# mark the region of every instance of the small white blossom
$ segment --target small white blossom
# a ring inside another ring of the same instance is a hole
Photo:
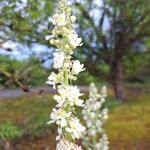
[[[85,70],[84,65],[82,64],[80,64],[79,60],[75,60],[73,63],[72,69],[74,74],[79,74],[80,72]]]
[[[79,88],[78,90],[77,86],[60,86],[59,85],[58,90],[59,95],[55,95],[54,98],[57,102],[58,103],[57,107],[63,107],[61,106],[65,103],[63,102],[66,102],[72,106],[76,105],[79,106],[83,106],[83,102],[85,102],[79,98],[79,97],[83,95],[84,94],[80,93]]]
[[[54,37],[52,35],[48,35],[44,38],[47,40],[49,40]]]
[[[64,60],[65,56],[64,58],[64,53],[62,52],[56,52],[52,55],[54,55],[54,63],[53,67],[56,69],[60,69],[63,65]]]
[[[83,131],[85,131],[85,127],[80,124],[79,119],[75,118],[71,118],[69,122],[70,127],[68,127],[67,126],[66,131],[72,134],[70,135],[74,138],[75,138],[79,139]]]
[[[68,112],[68,113],[62,109],[58,109],[58,110],[54,108],[50,116],[51,120],[51,121],[47,123],[49,124],[55,122],[57,122],[55,123],[61,127],[61,128],[66,126],[67,124],[67,119],[71,116],[71,112]]]
[[[64,139],[60,140],[58,144],[57,145],[56,149],[59,150],[72,150],[73,146],[73,144],[66,140],[62,140]]]
[[[59,141],[61,138],[62,132],[62,128],[60,127],[58,127],[57,132],[58,132],[58,136],[56,137],[56,141]]]
[[[81,150],[83,149],[79,146],[77,146],[77,145],[70,142],[64,139],[61,139],[57,145],[56,149],[59,150]]]
[[[51,46],[52,45],[56,44],[55,43],[55,40],[54,39],[50,39]]]
[[[48,82],[47,80],[46,84],[52,85],[55,90],[57,81],[57,76],[53,71],[49,77],[48,78]]]
[[[108,147],[109,144],[107,135],[105,134],[106,133],[102,134],[102,136],[98,143],[96,143],[95,148],[95,150],[109,150],[109,145]]]
[[[64,13],[60,14],[56,13],[53,17],[52,23],[55,25],[61,26],[65,26],[67,23],[67,18],[65,14]]]
[[[67,36],[70,43],[70,44],[73,48],[74,49],[78,46],[82,46],[82,42],[81,44],[82,40],[82,38],[79,38],[76,32],[72,30],[68,33],[68,35]]]

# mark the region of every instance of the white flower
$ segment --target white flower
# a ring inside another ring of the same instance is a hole
[[[54,63],[53,67],[56,69],[60,69],[63,65],[64,60],[65,56],[64,58],[64,53],[62,52],[56,52],[52,55],[54,55]]]
[[[94,136],[98,133],[97,132],[96,130],[90,130],[89,135]]]
[[[107,96],[107,90],[106,86],[103,86],[101,90],[101,96],[104,98],[108,97]]]
[[[98,143],[96,143],[95,148],[97,150],[108,150],[109,149],[109,145],[108,138],[106,134],[102,134],[102,138],[100,139]]]
[[[69,122],[70,127],[66,127],[66,131],[72,134],[70,135],[74,138],[80,139],[79,138],[81,135],[84,130],[85,132],[85,128],[86,127],[82,126],[82,123],[81,125],[78,118],[71,118]]]
[[[81,150],[83,149],[79,146],[77,146],[77,145],[70,142],[64,139],[61,139],[57,144],[56,150]]]
[[[84,106],[84,103],[83,105],[84,101],[80,99],[76,99],[75,101],[75,105],[82,107]]]
[[[59,95],[55,95],[54,98],[58,104],[55,106],[60,107],[62,107],[64,103],[65,102],[66,102],[72,106],[76,105],[81,107],[84,106],[84,101],[79,98],[79,97],[83,95],[84,94],[80,93],[79,88],[78,90],[77,86],[58,86],[58,91]]]
[[[65,26],[67,23],[67,18],[65,14],[64,13],[60,14],[56,13],[53,17],[52,23],[55,25],[61,26]]]
[[[47,123],[49,124],[55,122],[56,122],[56,124],[60,126],[62,128],[66,126],[67,124],[67,118],[69,118],[71,114],[71,112],[68,112],[68,113],[62,109],[58,109],[58,110],[54,108],[50,116],[51,120],[51,121]]]
[[[80,91],[77,86],[69,86],[71,87],[66,87],[66,93],[67,91],[66,97],[68,101],[73,103],[78,106],[83,106],[83,103],[84,101],[78,98],[84,94],[79,93],[81,92]]]
[[[83,64],[80,64],[79,60],[75,60],[73,63],[72,70],[74,74],[79,74],[80,72],[85,70],[85,69]]]
[[[74,144],[73,150],[84,150],[81,148],[82,147]]]
[[[44,38],[47,40],[51,40],[49,39],[53,38],[53,35],[48,35]]]
[[[46,84],[52,85],[55,90],[57,81],[57,76],[53,71],[49,77],[48,78],[48,82],[47,80]]]
[[[73,150],[73,143],[71,143],[68,141],[64,139],[62,139],[57,143],[56,150]]]
[[[81,44],[82,40],[82,38],[78,38],[78,36],[74,30],[71,30],[68,34],[67,36],[70,43],[70,44],[73,48],[74,49],[78,46],[82,46],[82,42]]]
[[[55,44],[55,40],[54,39],[50,39],[50,44],[53,45]]]
[[[72,64],[70,63],[72,62],[65,62],[64,65],[65,68],[70,68]]]
[[[104,109],[103,109],[101,113],[102,119],[104,121],[108,119],[108,109],[106,108]]]
[[[61,127],[58,127],[57,132],[58,132],[58,136],[56,137],[56,141],[60,140],[61,139],[62,129]]]
[[[83,106],[83,103],[84,101],[78,98],[84,94],[81,94],[79,88],[78,90],[77,86],[69,86],[71,87],[67,87],[67,92],[68,92],[67,94],[67,98],[71,103],[72,101],[75,105],[79,106]]]
[[[91,112],[90,115],[91,118],[95,118],[96,114],[95,112]]]
[[[56,107],[62,107],[66,99],[64,99],[60,96],[58,95],[54,95],[53,99],[54,97],[54,99],[58,104],[57,103]]]

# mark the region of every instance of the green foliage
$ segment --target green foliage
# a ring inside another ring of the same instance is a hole
[[[33,86],[44,86],[47,78],[49,75],[50,70],[48,70],[42,66],[39,60],[35,58],[30,58],[27,63],[29,64],[25,67],[25,68],[30,71],[28,73],[26,79],[27,84],[29,84]]]
[[[87,71],[83,71],[85,72],[82,72],[79,76],[77,81],[75,81],[77,84],[82,85],[88,85],[92,82],[94,82],[94,83],[98,81],[99,80],[101,79],[97,78],[96,78]]]
[[[122,105],[122,102],[118,100],[113,99],[115,100],[110,99],[106,101],[104,105],[104,107],[107,107],[109,109],[113,109]]]
[[[6,56],[0,56],[0,67],[3,69],[5,69],[13,72],[12,73],[16,72],[14,71],[20,69],[22,66],[23,64],[24,63],[15,59],[11,59],[10,57]]]
[[[4,33],[0,38],[5,41],[6,40],[10,39],[14,41],[16,41],[20,43],[24,43],[31,44],[35,39],[40,43],[45,43],[45,42],[44,38],[46,34],[48,34],[49,25],[48,23],[48,19],[52,12],[53,8],[53,0],[43,0],[45,1],[37,0],[29,0],[25,1],[19,0],[21,1],[11,0],[1,0],[0,3],[0,8],[1,6],[0,12],[1,16],[0,17],[0,32],[1,30],[3,34]]]
[[[6,71],[11,75],[16,77],[19,81],[25,85],[39,86],[43,86],[49,74],[47,69],[43,67],[38,59],[33,57],[27,60],[21,61],[14,59],[9,58],[11,57],[4,56],[0,56],[0,64],[1,64],[0,68]],[[0,85],[6,87],[13,87],[15,86],[13,80],[9,79],[9,78],[2,74],[0,74]]]
[[[134,81],[138,83],[138,79],[141,80],[143,80],[143,84],[145,81],[145,83],[149,80],[145,79],[149,76],[150,71],[149,73],[150,60],[149,62],[150,58],[150,51],[147,51],[139,55],[135,55],[134,57],[130,57],[130,59],[126,59],[124,62],[125,74],[126,74],[125,78],[129,79],[128,81],[131,81],[129,80],[133,78],[137,78],[137,82],[136,80]]]
[[[9,141],[15,139],[19,137],[21,137],[22,133],[17,127],[18,126],[16,126],[9,122],[7,122],[0,125],[0,139],[4,141]]]
[[[86,68],[95,76],[100,77],[104,77],[105,79],[112,78],[113,71],[117,72],[116,66],[115,66],[118,60],[122,62],[125,78],[131,76],[131,77],[136,76],[142,76],[137,74],[139,70],[140,72],[143,68],[150,68],[144,65],[149,62],[149,59],[146,59],[149,52],[149,40],[150,30],[148,26],[150,22],[150,6],[147,5],[147,0],[143,1],[139,0],[133,1],[107,0],[101,4],[101,8],[93,1],[83,1],[82,5],[79,1],[76,5],[75,5],[79,12],[78,13],[79,31],[83,38],[83,42],[84,44],[80,52],[82,56],[81,57],[78,53],[77,56],[86,62]],[[101,15],[94,15],[98,13]]]
[[[43,131],[46,131],[50,126],[53,127],[53,123],[52,125],[48,125],[47,122],[49,121],[49,117],[50,111],[48,110],[52,110],[49,108],[52,108],[54,106],[54,102],[52,100],[51,102],[52,98],[53,97],[46,95],[45,96],[37,97],[36,96],[32,99],[31,97],[31,107],[29,108],[29,112],[31,112],[27,119],[26,120],[25,124],[26,124],[25,130],[33,136],[31,137],[35,137],[37,136],[42,135],[46,132]],[[28,103],[26,103],[26,106],[28,106]],[[35,102],[36,97],[37,99]]]
[[[49,124],[48,126],[47,123],[49,120],[49,116],[51,108],[55,105],[55,103],[52,99],[52,96],[48,95],[33,95],[31,96],[27,96],[19,98],[15,99],[17,100],[0,101],[0,125],[1,123],[10,121],[11,122],[15,122],[15,123],[23,128],[23,134],[27,134],[33,137],[45,134],[45,132],[43,132],[49,128]]]
[[[13,76],[15,74],[17,70],[21,70],[19,69],[22,68],[23,62],[18,61],[14,59],[11,59],[7,56],[0,56],[0,68],[5,70],[12,74]],[[8,80],[8,78],[4,75],[0,73],[0,86],[3,86]]]
[[[109,83],[106,81],[102,79],[104,78],[100,76],[100,77],[95,76],[91,74],[88,70],[85,70],[85,71],[80,74],[79,73],[78,80],[74,82],[78,84],[79,85],[83,85],[81,86],[86,85],[88,86],[90,83],[94,82],[97,86],[103,85],[107,85]]]
[[[32,115],[31,116],[28,121],[28,126],[26,130],[27,130],[27,132],[31,134],[33,138],[34,137],[39,136],[44,134],[47,128],[48,130],[50,126],[47,124],[49,116],[49,113],[46,114],[45,112],[41,113],[43,112],[38,113],[40,112],[37,112]],[[52,124],[51,127],[53,126]]]

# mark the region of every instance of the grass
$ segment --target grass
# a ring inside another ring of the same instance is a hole
[[[150,94],[146,94],[148,95],[142,95],[136,98],[136,101],[135,98],[129,102],[113,109],[110,112],[109,119],[106,126],[111,143],[114,150],[135,150],[137,149],[142,150],[146,150],[148,149],[150,145],[148,141],[149,141],[150,137],[149,132],[150,134],[150,106]]]
[[[48,125],[45,123],[49,121],[49,114],[51,110],[51,109],[54,105],[54,101],[53,101],[51,96],[47,95],[39,96],[41,95],[29,95],[31,96],[27,96],[15,99],[16,100],[6,100],[0,101],[0,123],[9,122],[15,123],[16,124],[24,130],[24,132],[27,132],[33,135],[40,134],[43,129],[48,128]]]
[[[54,150],[55,142],[55,126],[50,127],[45,123],[49,120],[49,116],[51,109],[55,104],[50,95],[31,95],[23,97],[12,100],[10,99],[0,101],[0,124],[7,122],[11,122],[19,127],[23,131],[24,135],[22,139],[17,142],[17,148],[23,150],[37,149],[35,150],[46,149],[49,145],[51,150]],[[150,134],[150,116],[149,118],[150,110],[150,94],[143,94],[134,98],[130,97],[130,101],[125,103],[121,103],[116,100],[110,100],[105,104],[110,108],[109,115],[109,119],[105,127],[107,131],[109,137],[111,150],[137,150],[135,149],[143,150],[147,150],[150,146],[149,141],[150,137],[149,132]]]

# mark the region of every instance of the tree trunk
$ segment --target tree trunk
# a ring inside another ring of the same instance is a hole
[[[114,90],[115,96],[117,99],[122,101],[125,100],[125,92],[124,87],[123,74],[123,70],[122,61],[120,60],[115,60],[112,65],[111,71],[112,69],[112,73],[111,77]]]

